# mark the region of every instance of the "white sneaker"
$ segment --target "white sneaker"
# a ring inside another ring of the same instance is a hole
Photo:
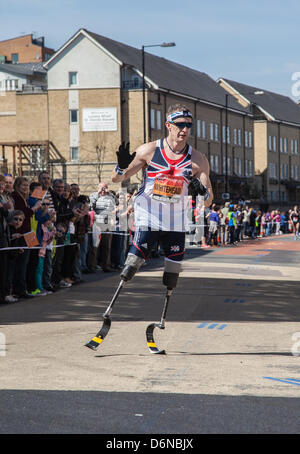
[[[19,299],[12,296],[12,295],[9,295],[5,297],[5,302],[9,302],[10,303],[19,301],[17,300]]]
[[[61,288],[68,288],[72,286],[72,284],[65,281],[66,280],[62,280],[60,281],[58,286]]]

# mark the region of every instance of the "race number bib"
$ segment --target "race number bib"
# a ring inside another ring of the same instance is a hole
[[[165,175],[160,175],[156,177],[154,182],[152,198],[161,201],[169,203],[176,203],[180,200],[183,188],[184,178],[180,176],[176,177],[177,176]]]

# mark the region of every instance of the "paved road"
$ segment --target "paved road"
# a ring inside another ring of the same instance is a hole
[[[288,235],[245,242],[240,247],[212,248],[204,251],[197,248],[188,248],[183,273],[171,301],[165,331],[155,330],[157,344],[168,352],[163,356],[150,355],[146,345],[145,330],[150,321],[159,321],[163,303],[164,291],[161,281],[163,261],[157,258],[142,269],[132,282],[127,284],[114,308],[112,328],[97,353],[82,346],[99,330],[101,317],[119,281],[118,275],[97,274],[88,276],[87,283],[51,295],[0,307],[0,340],[6,340],[6,351],[0,351],[0,433],[88,433],[121,434],[282,433],[300,433],[299,411],[300,407],[300,326],[299,283],[300,243]]]

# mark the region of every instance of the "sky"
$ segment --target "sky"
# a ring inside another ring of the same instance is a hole
[[[146,50],[152,53],[208,74],[215,80],[222,77],[285,95],[297,102],[300,98],[300,73],[299,30],[300,4],[299,0],[238,0],[171,0],[164,2],[158,0],[144,1],[131,0],[126,2],[122,0],[51,0],[0,0],[0,41],[31,33],[36,37],[45,36],[45,46],[58,50],[80,27],[137,48],[143,45],[153,45],[165,42],[175,42],[177,46],[168,48],[153,47]]]

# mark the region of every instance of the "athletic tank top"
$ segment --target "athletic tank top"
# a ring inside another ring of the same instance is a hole
[[[156,141],[156,148],[152,158],[144,173],[144,179],[142,184],[135,199],[134,212],[136,227],[156,230],[171,231],[178,231],[183,232],[188,230],[189,221],[188,216],[188,191],[189,177],[192,173],[191,151],[192,147],[187,144],[187,151],[176,160],[172,160],[167,157],[163,144],[163,138]]]

